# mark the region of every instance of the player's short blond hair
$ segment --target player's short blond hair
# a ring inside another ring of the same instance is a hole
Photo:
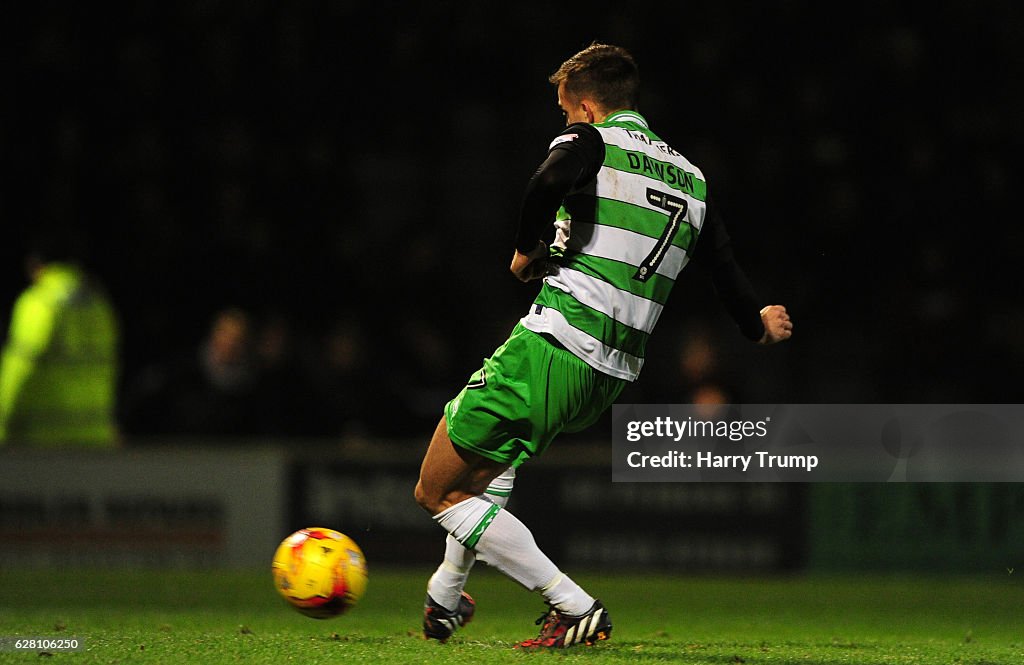
[[[638,68],[631,54],[623,48],[595,42],[567,60],[549,77],[549,81],[556,86],[564,82],[565,92],[575,98],[589,97],[609,111],[624,109],[636,109],[639,87],[639,75]]]

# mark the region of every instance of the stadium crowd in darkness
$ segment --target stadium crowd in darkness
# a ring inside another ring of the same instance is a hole
[[[4,221],[0,295],[8,305],[23,286],[18,229],[37,220],[78,222],[91,237],[89,264],[112,292],[124,328],[122,418],[129,434],[228,433],[333,436],[348,432],[425,437],[444,402],[504,337],[535,295],[507,273],[521,190],[562,122],[546,77],[557,63],[595,38],[633,49],[646,81],[677,83],[645,88],[641,109],[660,133],[703,169],[723,210],[740,258],[765,301],[785,303],[797,322],[793,343],[766,352],[745,342],[721,311],[704,275],[687,270],[653,341],[644,374],[621,400],[666,402],[718,398],[750,402],[1019,402],[1010,380],[1024,358],[1024,308],[999,266],[1014,265],[1024,236],[1021,224],[1005,224],[1012,188],[1010,151],[1022,138],[1020,10],[1011,3],[947,2],[924,13],[903,12],[887,3],[688,4],[649,24],[646,4],[596,6],[559,16],[545,3],[519,3],[495,17],[485,3],[418,3],[401,7],[347,2],[294,5],[255,0],[242,9],[225,2],[137,3],[115,17],[79,4],[24,8],[7,67],[0,140],[9,168],[0,200]],[[662,25],[683,25],[685,39],[664,39]]]

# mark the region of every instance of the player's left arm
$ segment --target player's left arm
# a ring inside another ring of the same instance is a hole
[[[549,268],[546,259],[548,255],[548,249],[545,242],[538,240],[533,250],[525,253],[516,249],[509,269],[520,281],[525,282],[541,278],[548,274]]]
[[[540,238],[543,231],[551,222],[562,201],[580,175],[582,163],[576,154],[565,150],[552,150],[528,182],[521,207],[520,220],[515,241],[515,250],[510,269],[519,280],[525,282],[543,277],[547,272],[546,259],[548,255],[547,245]]]
[[[548,228],[567,194],[579,183],[586,181],[596,173],[604,159],[604,144],[597,130],[586,124],[574,124],[569,126],[550,144],[548,156],[528,182],[520,211],[520,218],[515,241],[515,250],[510,269],[519,280],[525,282],[545,276],[548,272],[548,247],[539,237]]]
[[[737,324],[745,337],[760,344],[773,344],[787,339],[792,336],[793,326],[790,316],[783,305],[761,306],[751,282],[735,258],[730,237],[718,209],[713,200],[709,196],[705,219],[693,259],[708,269],[717,292],[726,309]]]

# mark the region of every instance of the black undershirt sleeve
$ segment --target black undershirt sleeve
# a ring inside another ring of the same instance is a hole
[[[586,124],[574,124],[568,126],[553,142],[547,157],[528,182],[521,207],[519,224],[515,240],[515,248],[524,255],[534,249],[544,233],[551,228],[554,218],[566,195],[578,184],[583,184],[597,173],[604,159],[604,143],[596,129]]]
[[[705,218],[694,255],[694,261],[708,270],[719,297],[727,311],[737,324],[744,336],[753,341],[759,341],[765,332],[760,313],[761,307],[753,287],[745,273],[735,260],[730,237],[717,207],[709,196]]]

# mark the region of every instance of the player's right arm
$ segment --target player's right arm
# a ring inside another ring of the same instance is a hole
[[[746,338],[761,344],[773,344],[789,338],[792,334],[793,326],[785,307],[781,305],[762,306],[748,277],[736,260],[732,247],[732,242],[720,213],[713,199],[709,195],[706,215],[694,257],[695,261],[708,269],[719,298]]]
[[[767,345],[772,344],[789,339],[792,335],[793,327],[792,322],[784,305],[770,305],[761,309],[760,314],[765,330],[764,334],[758,343]]]

